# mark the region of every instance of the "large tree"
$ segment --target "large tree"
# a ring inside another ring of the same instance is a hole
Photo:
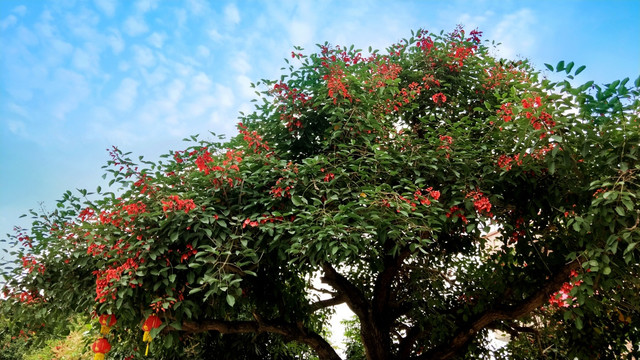
[[[111,343],[118,354],[140,354],[144,349],[140,324],[155,311],[164,324],[153,332],[152,352],[157,357],[187,356],[196,348],[236,350],[244,356],[340,358],[325,336],[328,316],[336,305],[345,303],[355,313],[359,334],[350,348],[361,349],[367,359],[442,359],[486,356],[488,337],[496,330],[512,336],[505,352],[513,357],[571,356],[601,358],[640,354],[639,267],[640,217],[638,79],[632,87],[626,79],[605,85],[575,84],[573,78],[585,69],[562,61],[548,71],[563,74],[569,79],[552,83],[526,61],[497,60],[480,40],[481,32],[458,29],[449,34],[418,31],[382,53],[324,44],[313,55],[296,48],[281,80],[255,83],[258,96],[255,113],[240,116],[239,135],[226,142],[193,138],[185,150],[171,151],[161,162],[134,161],[115,147],[108,171],[114,192],[66,193],[54,212],[34,214],[33,227],[16,235],[18,265],[7,273],[3,308],[17,326],[55,322],[73,313],[115,314],[118,320]]]

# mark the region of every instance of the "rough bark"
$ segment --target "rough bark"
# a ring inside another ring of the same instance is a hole
[[[254,333],[259,333],[268,332],[283,335],[289,340],[299,342],[307,345],[314,350],[318,357],[322,360],[341,360],[337,353],[325,339],[318,334],[304,327],[300,324],[295,324],[263,320],[259,319],[255,321],[232,321],[210,320],[199,322],[183,322],[182,327],[182,331],[193,333],[212,331],[216,331],[225,334]]]

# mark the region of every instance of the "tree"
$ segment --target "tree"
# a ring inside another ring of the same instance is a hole
[[[639,267],[640,218],[638,80],[629,88],[628,79],[601,86],[589,82],[578,86],[569,81],[585,69],[561,62],[548,70],[566,74],[568,80],[552,83],[525,61],[496,60],[480,39],[481,32],[458,29],[449,34],[420,31],[390,47],[386,54],[324,44],[316,54],[304,55],[299,47],[291,54],[292,62],[279,81],[263,80],[255,85],[259,95],[255,113],[242,116],[238,135],[227,142],[201,140],[195,135],[186,150],[172,151],[159,163],[139,159],[139,165],[114,146],[108,171],[116,193],[66,193],[54,212],[34,215],[33,227],[12,239],[23,246],[16,267],[7,274],[3,307],[18,324],[65,318],[71,313],[117,314],[113,350],[127,356],[143,353],[141,323],[152,313],[158,313],[164,324],[151,332],[151,351],[158,356],[185,353],[190,342],[222,350],[235,341],[255,355],[340,358],[322,332],[333,306],[344,303],[357,315],[360,337],[351,349],[363,349],[367,359],[442,359],[486,356],[490,331],[505,331],[513,339],[504,351],[514,357],[543,357],[552,352],[568,356],[607,358],[640,354]],[[255,352],[245,345],[257,341]],[[327,288],[318,290],[317,277]]]

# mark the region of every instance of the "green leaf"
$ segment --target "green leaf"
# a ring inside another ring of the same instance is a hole
[[[546,63],[543,65],[547,66],[545,67],[551,71],[554,71],[554,67],[551,65]]]
[[[203,290],[202,286],[197,288],[192,289],[189,291],[189,295],[197,293]]]
[[[581,317],[577,317],[576,320],[576,326],[578,330],[581,330],[583,327],[583,322]]]
[[[636,247],[637,243],[638,242],[633,242],[629,244],[623,253],[623,255],[625,255],[630,252]]]
[[[623,216],[625,215],[625,211],[621,206],[617,206],[615,209],[615,211],[619,214],[617,215]]]
[[[574,62],[571,62],[567,64],[565,70],[568,75],[571,71],[574,65]]]
[[[294,206],[300,206],[302,205],[302,201],[300,196],[294,195],[291,198],[291,200]]]
[[[229,305],[229,306],[233,307],[235,303],[235,297],[230,294],[227,294],[226,296],[226,300]]]
[[[574,75],[578,75],[579,74],[587,68],[585,67],[587,66],[583,65],[579,67],[578,67],[575,72]]]
[[[556,66],[556,72],[559,72],[564,70],[565,66],[565,64],[563,60],[561,62],[560,60]]]

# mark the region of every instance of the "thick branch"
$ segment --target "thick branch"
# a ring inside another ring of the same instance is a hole
[[[216,331],[225,334],[258,333],[268,332],[285,336],[289,340],[305,344],[315,351],[319,358],[323,360],[341,360],[336,352],[327,341],[318,334],[300,325],[287,323],[267,321],[260,319],[255,321],[232,321],[208,320],[201,322],[183,322],[182,327],[182,331],[192,333],[212,331]]]
[[[423,354],[419,359],[449,359],[455,356],[457,352],[463,348],[478,332],[496,321],[503,320],[515,320],[529,313],[545,304],[549,296],[559,290],[564,283],[570,278],[571,271],[579,267],[580,261],[577,259],[564,266],[558,271],[537,291],[527,298],[515,305],[501,308],[495,308],[487,310],[466,326],[459,330],[451,342],[445,346],[440,347],[428,353]]]
[[[331,286],[341,294],[346,297],[345,301],[352,311],[361,319],[366,318],[370,307],[362,292],[347,279],[336,271],[330,264],[326,263],[322,265],[325,275],[321,279],[322,282]]]
[[[380,314],[385,314],[388,310],[389,303],[391,299],[391,287],[396,276],[401,268],[404,261],[411,253],[408,249],[405,249],[396,256],[385,259],[385,269],[377,276],[374,292],[374,297],[373,306],[374,310]]]
[[[347,279],[336,271],[330,264],[326,263],[322,265],[326,276],[322,277],[323,282],[331,286],[346,297],[347,304],[360,320],[361,330],[361,335],[366,354],[368,360],[383,360],[387,358],[388,352],[387,346],[389,333],[381,332],[375,317],[381,314],[376,314],[362,292]]]
[[[344,294],[341,294],[335,297],[323,300],[321,300],[310,305],[310,309],[312,313],[320,309],[341,304],[346,302],[347,298]]]

